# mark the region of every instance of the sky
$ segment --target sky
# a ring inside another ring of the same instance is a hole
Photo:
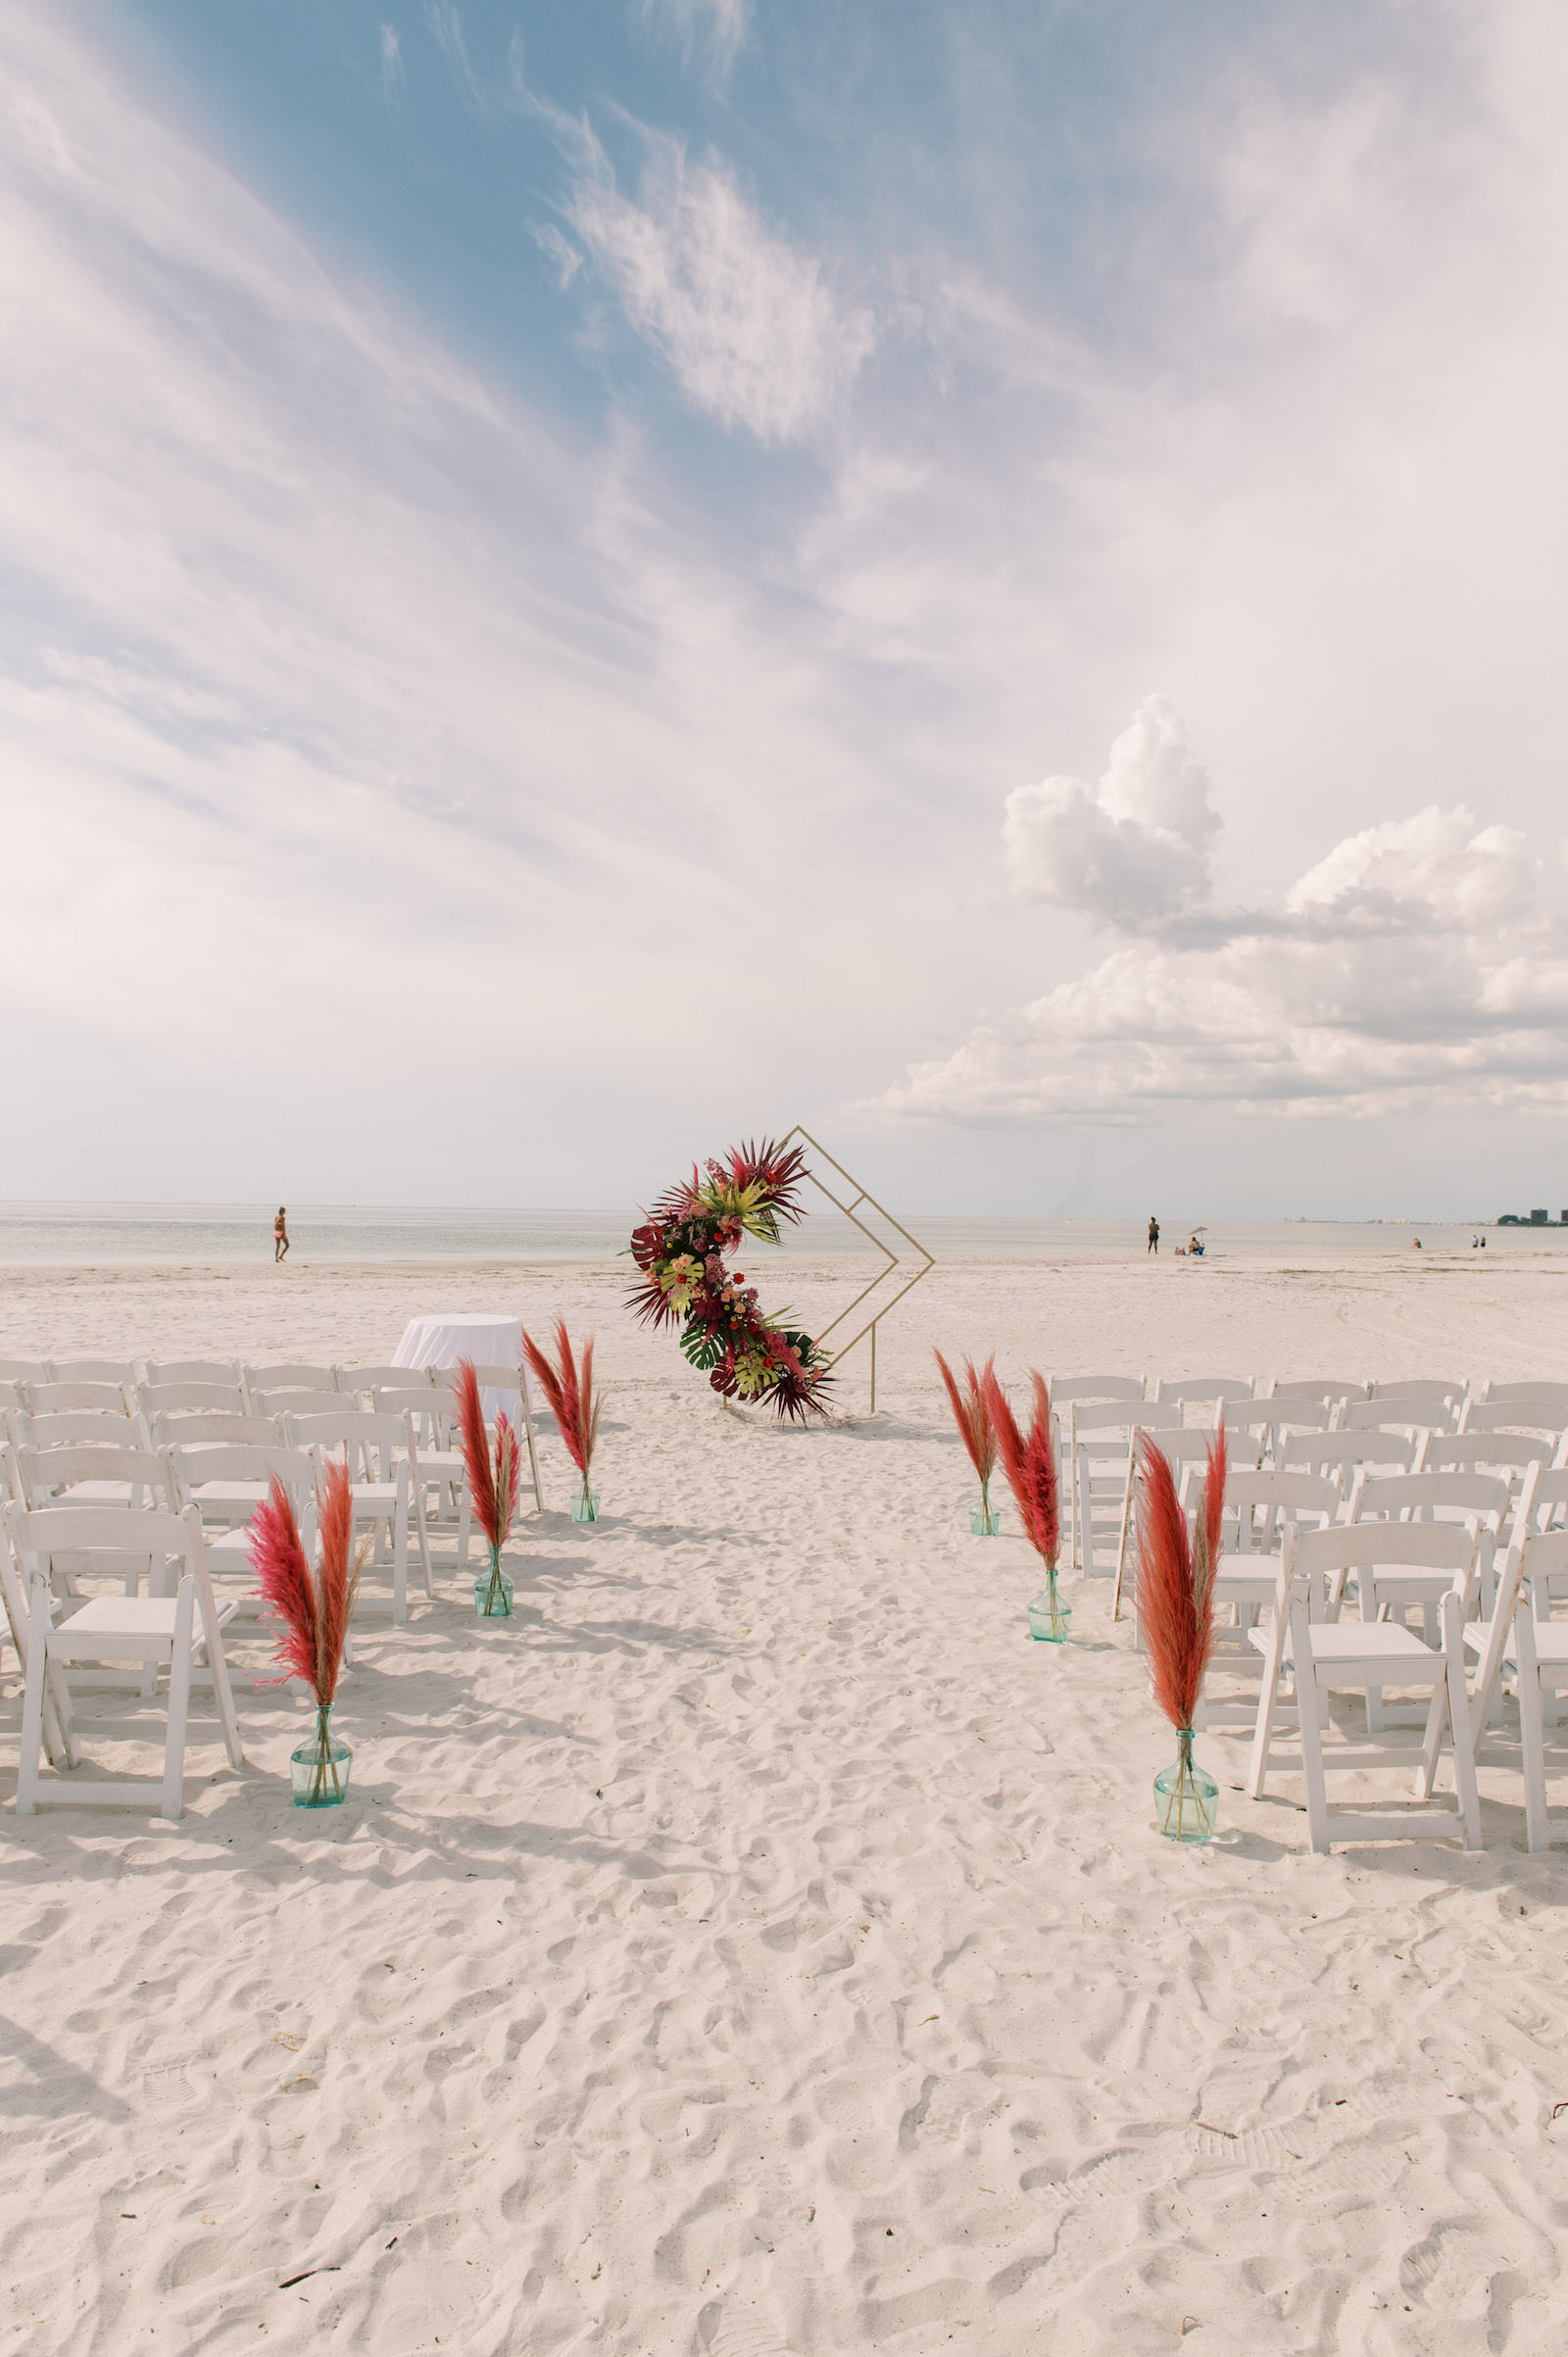
[[[10,1120],[0,1126],[0,1196],[578,1205],[642,1201],[731,1141],[804,1122],[896,1209],[1128,1217],[1476,1216],[1568,1201],[1568,803],[1563,795],[1568,512],[1568,17],[1549,0],[13,0],[0,18],[0,770]]]

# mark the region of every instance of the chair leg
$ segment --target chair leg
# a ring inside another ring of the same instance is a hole
[[[188,1575],[182,1579],[177,1594],[171,1663],[165,1765],[161,1813],[168,1822],[178,1822],[182,1813],[183,1761],[190,1687],[194,1606],[194,1582]]]
[[[1313,1850],[1326,1855],[1330,1849],[1326,1781],[1319,1719],[1319,1693],[1308,1652],[1303,1663],[1298,1638],[1296,1670],[1299,1727],[1310,1844]]]
[[[407,1569],[408,1512],[406,1488],[400,1484],[392,1524],[393,1621],[396,1625],[407,1622]]]
[[[1278,1648],[1273,1646],[1264,1658],[1253,1741],[1247,1785],[1249,1795],[1255,1799],[1263,1795],[1278,1701],[1281,1667]]]
[[[1547,1850],[1551,1843],[1544,1770],[1542,1684],[1535,1659],[1520,1658],[1518,1688],[1522,1762],[1525,1781],[1527,1848],[1532,1852]],[[1520,1643],[1521,1654],[1527,1648]]]
[[[48,1592],[41,1579],[33,1580],[27,1638],[27,1652],[20,1744],[16,1810],[19,1815],[35,1814],[39,1781],[39,1763],[42,1746],[46,1658],[51,1620]]]
[[[1447,1712],[1453,1752],[1456,1794],[1464,1847],[1471,1850],[1481,1846],[1480,1809],[1462,1631],[1462,1608],[1459,1596],[1451,1593],[1441,1600],[1441,1622],[1446,1667]]]
[[[424,1592],[427,1598],[433,1600],[434,1595],[423,1487],[416,1487],[413,1492],[413,1502],[416,1519]]]

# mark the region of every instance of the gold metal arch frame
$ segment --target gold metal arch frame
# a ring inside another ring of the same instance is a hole
[[[881,1319],[928,1274],[936,1259],[804,1126],[797,1124],[782,1141],[784,1146],[800,1141],[838,1176],[850,1200],[845,1200],[808,1164],[803,1173],[883,1256],[885,1264],[822,1331],[812,1338],[819,1347],[828,1347],[835,1365],[863,1340],[869,1339],[870,1411],[876,1411],[876,1332]],[[890,1247],[858,1213],[866,1205],[895,1231],[919,1260],[908,1274],[909,1260]],[[882,1288],[901,1275],[904,1280],[844,1342],[832,1347],[829,1339],[852,1321]]]

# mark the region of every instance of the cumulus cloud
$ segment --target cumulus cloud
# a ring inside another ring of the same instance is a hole
[[[1009,796],[1004,831],[1008,861],[1018,888],[1144,940],[976,1031],[952,1056],[917,1064],[882,1102],[893,1112],[960,1121],[1073,1119],[1135,1121],[1204,1104],[1291,1113],[1375,1113],[1405,1105],[1568,1105],[1568,943],[1539,898],[1544,865],[1517,830],[1480,825],[1467,807],[1430,808],[1342,839],[1270,908],[1226,910],[1211,904],[1207,851],[1220,824],[1179,716],[1161,700],[1149,700],[1117,744],[1098,789],[1060,776]]]
[[[764,444],[796,443],[819,423],[873,346],[869,315],[837,299],[820,260],[769,229],[723,160],[690,163],[681,141],[647,133],[646,161],[636,198],[623,192],[600,142],[578,123],[568,126],[578,168],[564,215],[603,277],[612,285],[632,326],[662,355],[690,403],[730,426],[744,427]]]
[[[1112,747],[1106,769],[1097,787],[1063,774],[1018,788],[1006,799],[1003,840],[1014,889],[1032,898],[1082,910],[1102,922],[1132,931],[1179,913],[1206,896],[1210,886],[1209,845],[1221,822],[1210,807],[1208,773],[1194,756],[1181,718],[1163,697],[1147,698]]]

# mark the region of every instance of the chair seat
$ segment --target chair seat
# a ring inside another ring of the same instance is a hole
[[[1535,1645],[1538,1660],[1544,1666],[1568,1666],[1568,1622],[1537,1621],[1535,1625]],[[1479,1654],[1484,1653],[1491,1632],[1491,1623],[1473,1622],[1465,1625],[1463,1633],[1466,1645]],[[1505,1645],[1502,1657],[1504,1665],[1511,1670],[1517,1670],[1517,1657],[1511,1634]]]
[[[267,1483],[236,1481],[211,1481],[192,1486],[190,1497],[202,1510],[251,1509],[268,1499],[270,1489]]]
[[[112,1651],[117,1645],[167,1648],[172,1645],[178,1606],[176,1597],[106,1596],[90,1598],[55,1630],[50,1640],[51,1649],[63,1656],[84,1656]],[[220,1626],[232,1617],[238,1606],[233,1599],[222,1599],[216,1604]]]
[[[363,1507],[371,1509],[392,1508],[398,1503],[399,1484],[394,1483],[355,1483],[352,1488],[352,1498],[356,1512]]]
[[[1428,1672],[1443,1669],[1442,1652],[1422,1642],[1415,1634],[1397,1623],[1374,1623],[1313,1622],[1310,1631],[1314,1660],[1331,1669],[1367,1662],[1383,1666],[1406,1661]],[[1250,1645],[1261,1653],[1269,1651],[1269,1631],[1257,1629],[1248,1632]],[[1284,1655],[1287,1664],[1293,1664],[1293,1649],[1288,1639]]]
[[[40,1498],[36,1501],[39,1508],[58,1507],[75,1507],[92,1504],[128,1506],[134,1495],[145,1495],[145,1485],[107,1480],[85,1480]]]

